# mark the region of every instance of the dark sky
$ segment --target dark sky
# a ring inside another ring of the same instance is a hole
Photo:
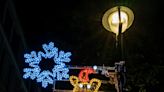
[[[28,48],[24,51],[40,50],[43,43],[49,43],[50,41],[54,42],[56,47],[57,47],[61,50],[68,51],[72,52],[72,60],[70,64],[77,65],[95,65],[93,64],[101,65],[103,64],[108,65],[112,65],[115,60],[115,35],[112,33],[105,30],[102,25],[101,20],[104,13],[109,9],[115,6],[119,5],[123,5],[129,7],[133,11],[135,16],[134,21],[132,25],[124,34],[124,52],[127,63],[137,58],[143,62],[148,62],[149,64],[160,65],[164,65],[163,61],[164,59],[164,48],[162,43],[163,35],[164,35],[162,19],[163,19],[161,1],[155,0],[94,0],[53,0],[49,1],[45,0],[44,1],[28,0],[15,0],[15,4],[16,10],[25,38]]]
[[[145,57],[148,54],[152,55],[156,55],[161,58],[161,55],[163,55],[163,47],[162,43],[163,35],[162,22],[161,24],[162,15],[160,1],[156,0],[117,0],[69,0],[47,1],[19,0],[15,0],[16,9],[25,37],[29,49],[41,48],[41,44],[46,43],[53,41],[57,47],[66,51],[71,51],[73,54],[73,61],[76,65],[78,61],[81,63],[90,62],[94,62],[97,64],[101,64],[100,62],[108,64],[110,59],[112,63],[113,54],[114,50],[113,50],[115,43],[115,39],[114,34],[105,30],[102,25],[101,20],[103,15],[105,11],[117,5],[123,5],[128,7],[132,9],[134,13],[135,18],[133,23],[131,27],[124,33],[124,43],[125,53],[132,55],[133,54],[141,54]]]

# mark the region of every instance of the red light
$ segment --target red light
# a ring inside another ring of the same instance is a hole
[[[86,68],[86,69],[80,71],[79,76],[79,80],[82,82],[88,82],[89,80],[89,76],[88,75],[95,72],[94,69],[90,68]]]

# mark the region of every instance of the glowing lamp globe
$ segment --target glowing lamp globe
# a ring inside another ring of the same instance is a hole
[[[102,23],[105,29],[116,34],[117,36],[119,32],[119,24],[121,21],[122,25],[122,29],[121,33],[125,32],[127,28],[128,29],[132,24],[134,19],[134,15],[132,11],[132,10],[127,7],[123,6],[120,6],[120,21],[119,18],[119,11],[117,6],[112,8],[108,10],[107,10],[103,16],[102,21]]]

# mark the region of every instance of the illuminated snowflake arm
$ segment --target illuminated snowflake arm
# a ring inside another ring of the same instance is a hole
[[[54,57],[54,60],[57,65],[52,69],[54,77],[56,77],[57,80],[62,80],[64,77],[64,79],[68,79],[69,77],[69,73],[68,75],[69,69],[66,67],[65,62],[70,62],[71,60],[70,59],[71,53],[70,52],[64,53],[64,51],[60,51],[58,57]]]
[[[53,79],[52,81],[53,75],[50,71],[46,70],[48,71],[44,71],[39,74],[37,78],[37,82],[42,82],[42,85],[45,89],[48,85],[49,84],[53,84]]]
[[[59,65],[64,64],[65,65],[64,61],[65,62],[70,62],[71,61],[70,56],[72,55],[71,52],[64,53],[64,51],[60,51],[58,57],[55,57],[54,60],[56,64],[61,64]]]
[[[53,76],[56,77],[56,80],[68,79],[69,77],[69,73],[68,75],[69,69],[67,68],[60,68],[54,67],[52,71],[53,71]]]
[[[69,73],[68,75],[69,69],[68,68],[64,68],[62,72],[62,77],[66,79],[70,78],[69,77]]]
[[[29,66],[34,67],[38,67],[38,65],[42,59],[42,57],[45,57],[45,54],[44,53],[40,51],[40,53],[39,51],[37,56],[37,53],[34,51],[32,51],[31,54],[25,54],[24,57],[25,59],[26,57],[25,62],[30,64],[29,65]]]
[[[27,63],[36,62],[40,60],[38,58],[37,60],[37,55],[35,51],[32,51],[31,54],[24,54],[24,58],[26,58],[25,61]]]
[[[54,47],[54,43],[50,42],[49,45],[43,44],[42,46],[45,52],[46,53],[45,58],[51,58],[57,55],[58,49],[59,48]]]
[[[36,77],[37,79],[37,77],[39,74],[41,70],[40,68],[25,68],[22,70],[26,73],[23,75],[23,78],[28,79],[26,78],[31,78],[33,81]]]

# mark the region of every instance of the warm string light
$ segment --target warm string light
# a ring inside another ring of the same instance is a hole
[[[94,78],[90,80],[90,81],[91,88],[93,86],[96,88],[92,91],[94,92],[98,92],[99,87],[100,89],[101,84],[101,80]]]
[[[69,73],[68,75],[69,70],[68,67],[66,67],[65,63],[67,63],[71,61],[70,56],[71,56],[71,52],[66,52],[66,53],[63,51],[59,51],[58,53],[58,48],[56,47],[54,47],[54,43],[52,42],[51,42],[47,45],[48,44],[44,44],[42,45],[44,52],[39,51],[38,53],[34,51],[33,52],[32,50],[30,54],[24,54],[25,62],[29,64],[30,68],[24,68],[23,71],[24,72],[26,73],[23,75],[23,78],[27,79],[28,78],[32,79],[32,80],[36,79],[38,83],[39,82],[43,83],[42,84],[42,87],[46,88],[48,85],[49,84],[53,84],[53,81],[56,80],[68,79],[69,77]],[[56,64],[53,68],[51,73],[49,70],[41,70],[39,64],[41,62],[42,58],[47,59],[53,59]]]
[[[79,85],[79,81],[78,77],[74,76],[70,76],[69,81],[70,79],[70,83],[74,86],[73,91],[74,92],[78,92],[78,90],[79,90],[81,86],[79,86],[80,84]]]

